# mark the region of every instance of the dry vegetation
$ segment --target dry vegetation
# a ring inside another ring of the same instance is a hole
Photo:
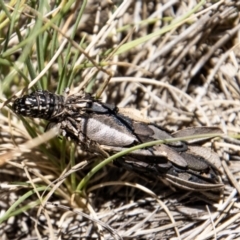
[[[175,0],[106,1],[89,0],[85,8],[85,1],[63,1],[60,6],[54,1],[41,1],[39,6],[33,1],[22,1],[5,3],[0,0],[0,73],[1,81],[0,150],[1,178],[0,193],[0,239],[179,239],[240,239],[239,173],[240,169],[240,143],[238,139],[240,131],[240,47],[239,43],[240,29],[240,1],[228,0],[215,1]],[[46,122],[36,119],[22,118],[13,113],[11,109],[12,100],[26,91],[41,88],[54,92],[62,93],[66,87],[70,87],[72,93],[79,92],[82,87],[101,97],[103,101],[125,107],[141,109],[150,119],[171,131],[193,126],[220,126],[226,137],[205,144],[218,152],[222,163],[222,180],[225,185],[221,198],[215,201],[201,197],[197,192],[175,191],[158,181],[149,181],[112,165],[106,166],[94,175],[86,186],[78,186],[82,179],[100,159],[88,155],[79,147],[63,139],[57,138],[54,131],[44,133]]]

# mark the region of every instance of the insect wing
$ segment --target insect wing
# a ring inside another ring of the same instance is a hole
[[[192,127],[190,128],[186,128],[182,130],[180,130],[171,134],[172,137],[177,138],[191,136],[203,134],[215,134],[213,135],[219,134],[219,135],[223,134],[222,130],[220,128],[216,127]],[[212,138],[213,137],[204,137],[200,139],[199,138],[197,139],[185,140],[189,143],[194,143],[202,141],[205,141]],[[216,137],[215,135],[214,137]]]
[[[81,119],[81,133],[89,139],[96,142],[101,145],[114,146],[128,146],[132,144],[137,140],[135,136],[131,133],[131,131],[116,118],[110,115],[105,115],[97,114],[93,113],[95,114],[90,114],[82,116]]]

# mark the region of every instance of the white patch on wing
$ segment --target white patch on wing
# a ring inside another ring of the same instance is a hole
[[[116,129],[95,119],[91,118],[86,121],[88,122],[82,121],[82,132],[86,133],[87,137],[94,141],[95,141],[102,145],[121,146],[127,146],[131,144],[136,140],[135,136],[130,133],[126,132],[126,129],[123,125],[123,127],[125,131],[119,131]],[[83,128],[86,127],[85,129]]]

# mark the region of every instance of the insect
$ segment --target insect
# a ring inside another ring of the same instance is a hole
[[[29,117],[45,119],[49,121],[48,128],[57,125],[63,135],[81,145],[87,151],[101,154],[101,148],[109,153],[115,153],[124,149],[143,143],[155,140],[171,139],[175,137],[190,136],[199,133],[207,133],[212,132],[222,134],[221,130],[213,127],[205,128],[188,128],[175,133],[170,134],[159,126],[147,121],[141,121],[141,119],[128,115],[123,111],[114,105],[104,103],[94,98],[89,94],[83,92],[76,94],[65,96],[54,94],[43,90],[39,90],[15,100],[12,107],[14,112]],[[220,181],[220,173],[217,167],[206,158],[214,159],[219,164],[219,159],[217,155],[209,149],[199,146],[195,146],[183,141],[175,141],[135,151],[115,161],[115,165],[134,171],[150,178],[154,177],[158,177],[163,181],[173,186],[193,191],[217,191],[223,188],[223,184]]]

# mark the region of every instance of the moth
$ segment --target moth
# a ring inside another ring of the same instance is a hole
[[[61,134],[74,141],[87,151],[101,154],[101,149],[111,154],[139,144],[155,140],[173,139],[175,137],[189,136],[202,133],[222,133],[221,129],[213,127],[189,128],[173,133],[169,133],[159,126],[148,121],[127,113],[114,105],[104,103],[87,93],[83,92],[76,94],[64,96],[55,94],[44,90],[39,90],[28,95],[25,95],[15,100],[12,106],[14,112],[27,117],[40,118],[50,121],[47,127],[48,129],[55,125],[59,127]],[[218,191],[224,187],[221,181],[219,168],[220,164],[219,156],[209,149],[189,142],[179,141],[163,144],[143,149],[137,150],[115,161],[115,165],[134,171],[149,178],[159,178],[168,185],[192,191]]]

